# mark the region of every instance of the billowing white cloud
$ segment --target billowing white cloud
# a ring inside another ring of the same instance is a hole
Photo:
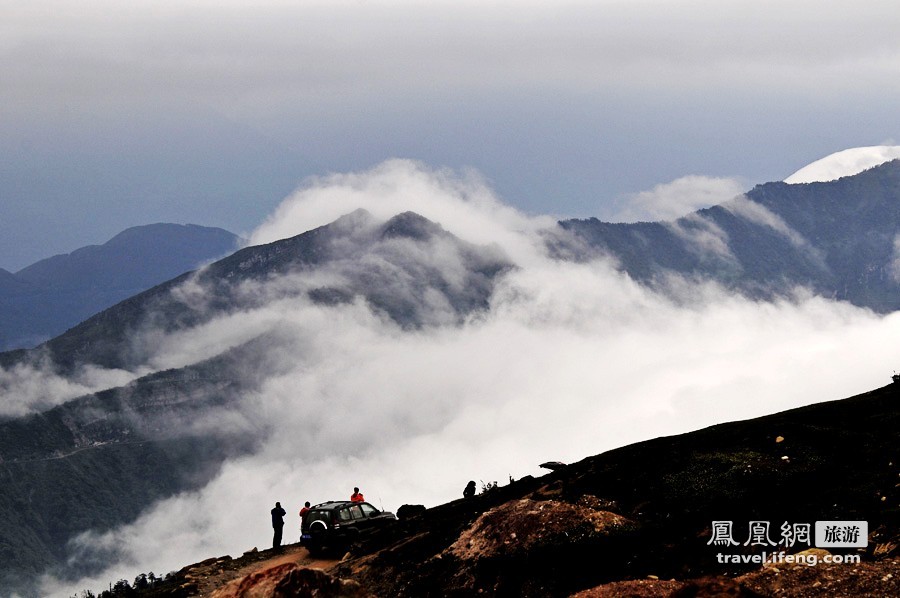
[[[487,312],[473,315],[465,323],[404,330],[360,302],[326,307],[278,290],[257,308],[212,321],[188,335],[158,339],[161,354],[180,345],[179,364],[207,356],[213,344],[235,342],[256,330],[278,328],[263,353],[272,367],[260,384],[243,396],[239,412],[266,434],[258,453],[228,462],[208,487],[160,502],[131,524],[106,533],[87,533],[74,544],[82,551],[114,546],[123,559],[98,576],[67,585],[48,579],[45,592],[61,596],[147,571],[165,572],[213,555],[236,554],[271,542],[268,509],[279,500],[289,512],[286,541],[296,541],[300,504],[344,497],[357,485],[372,503],[392,510],[407,502],[433,505],[459,496],[468,479],[491,481],[542,473],[536,465],[547,459],[572,461],[639,440],[856,394],[882,384],[896,364],[888,348],[900,332],[900,315],[885,316],[798,292],[792,301],[761,303],[730,295],[714,285],[683,284],[663,296],[641,287],[603,261],[573,264],[554,261],[541,251],[538,236],[541,225],[501,205],[482,184],[410,163],[392,163],[365,173],[341,175],[310,183],[258,231],[258,240],[292,234],[338,210],[362,207],[377,213],[420,207],[455,232],[473,222],[472,238],[486,239],[496,230],[497,243],[521,266],[502,275]],[[289,277],[269,282],[283,287],[303,283]],[[254,290],[265,298],[265,284]]]
[[[679,178],[669,183],[657,185],[650,190],[637,193],[626,198],[626,205],[615,219],[628,222],[641,221],[674,220],[697,210],[726,202],[743,193],[743,187],[737,179],[694,175]]]
[[[529,259],[535,253],[538,240],[528,234],[553,225],[555,221],[549,217],[528,217],[499,201],[479,174],[473,171],[458,173],[448,169],[432,169],[416,161],[396,159],[384,162],[365,172],[338,174],[312,178],[279,206],[272,216],[249,236],[249,245],[257,245],[293,236],[326,224],[362,206],[375,216],[384,220],[405,211],[412,211],[440,224],[445,229],[466,241],[478,244],[499,244],[518,262]]]

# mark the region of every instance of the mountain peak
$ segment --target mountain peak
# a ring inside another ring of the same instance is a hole
[[[893,160],[900,159],[900,146],[876,146],[860,147],[848,149],[834,153],[815,161],[800,169],[785,179],[786,183],[795,184],[832,181],[841,178],[854,175],[866,170]]]
[[[402,237],[422,241],[427,240],[438,234],[445,232],[443,228],[438,224],[412,211],[407,211],[391,218],[382,226],[382,238],[395,238]]]

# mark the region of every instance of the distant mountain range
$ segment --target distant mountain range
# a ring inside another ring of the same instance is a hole
[[[265,245],[245,248],[200,270],[197,274],[187,273],[132,297],[92,317],[41,346],[33,354],[48,355],[56,365],[66,369],[85,364],[127,369],[141,366],[145,357],[135,345],[134,336],[147,326],[168,331],[188,329],[227,313],[253,307],[296,293],[307,295],[317,303],[332,304],[350,302],[359,296],[405,328],[430,323],[432,311],[425,308],[436,299],[429,294],[434,290],[447,304],[443,315],[455,323],[473,310],[487,308],[494,276],[513,265],[497,248],[479,248],[463,242],[432,222],[409,211],[380,224],[365,210],[359,210],[330,224],[297,236]],[[452,283],[440,260],[413,259],[396,247],[397,239],[425,247],[439,241],[451,247],[465,271],[463,279]],[[315,272],[327,268],[338,277],[323,283],[311,276],[309,282],[303,281],[276,296],[247,292],[247,283],[267,281],[271,277]],[[189,280],[205,291],[207,299],[198,306],[171,292]],[[6,360],[0,353],[0,365]]]
[[[262,246],[247,247],[192,273],[193,265],[234,249],[235,236],[217,229],[163,225],[130,229],[106,245],[47,260],[17,273],[0,272],[3,316],[19,312],[40,319],[26,298],[56,297],[60,306],[67,295],[111,299],[116,292],[131,294],[35,348],[0,354],[3,367],[51,361],[57,374],[68,375],[84,364],[140,372],[157,369],[125,386],[84,396],[34,414],[0,421],[0,589],[26,586],[40,572],[56,566],[65,575],[66,541],[81,531],[111,529],[132,519],[156,500],[206,483],[226,458],[252,450],[258,430],[222,426],[218,415],[239,408],[239,398],[280,364],[267,362],[261,348],[282,331],[268,328],[210,348],[202,361],[161,368],[151,363],[153,344],[162,335],[189,332],[223,317],[268,305],[362,305],[400,331],[461,324],[488,309],[496,286],[517,264],[498,247],[469,244],[422,216],[407,211],[383,222],[361,209],[318,229]],[[611,259],[635,280],[667,292],[677,289],[672,276],[711,281],[760,299],[789,295],[798,287],[885,313],[900,308],[898,253],[900,229],[900,162],[894,161],[854,176],[827,183],[761,185],[739,198],[671,222],[612,224],[593,219],[564,221],[546,235],[550,250],[561,260]],[[176,273],[157,286],[136,261],[149,255]],[[97,563],[78,563],[87,570]]]
[[[146,289],[236,250],[239,240],[238,236],[222,229],[194,225],[152,224],[127,229],[102,245],[83,247],[69,254],[53,256],[35,263],[13,274],[0,268],[0,350],[28,348],[57,335],[92,315]]]
[[[900,159],[851,176],[830,182],[798,184],[775,182],[757,186],[743,196],[670,222],[608,223],[595,219],[562,221],[560,226],[574,234],[581,244],[556,246],[557,253],[582,259],[603,255],[612,258],[632,279],[659,288],[666,288],[673,274],[696,280],[710,280],[753,297],[765,299],[789,295],[799,286],[818,294],[884,313],[900,309]]]

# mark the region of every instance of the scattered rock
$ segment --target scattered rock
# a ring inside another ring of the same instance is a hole
[[[538,466],[552,471],[556,471],[562,469],[566,467],[565,463],[558,461],[550,461],[542,463]]]
[[[370,598],[372,595],[364,590],[360,584],[355,581],[337,578],[317,569],[298,568],[288,572],[276,585],[273,594],[273,598],[287,598],[299,596],[314,596],[318,598]]]
[[[406,520],[413,517],[421,516],[426,511],[426,507],[423,505],[417,505],[405,504],[398,508],[396,514],[399,520]]]
[[[570,598],[655,598],[672,596],[678,590],[684,587],[685,583],[673,580],[668,581],[650,580],[630,580],[613,582],[576,593]]]
[[[314,596],[318,598],[368,598],[372,595],[364,591],[358,582],[338,578],[318,569],[305,568],[293,562],[286,562],[255,571],[226,585],[213,593],[211,598],[284,598],[300,596]]]
[[[465,561],[491,557],[509,556],[526,553],[536,547],[562,541],[568,542],[595,535],[606,535],[632,525],[625,517],[609,512],[596,510],[555,500],[540,501],[521,499],[508,502],[486,512],[445,551]]]

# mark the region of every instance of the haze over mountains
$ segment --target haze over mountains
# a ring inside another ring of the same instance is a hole
[[[307,214],[323,204],[345,206],[346,190],[374,192],[364,211],[349,209],[333,223],[240,251],[193,274],[186,274],[118,303],[32,351],[1,355],[3,489],[0,493],[2,587],[32,583],[43,570],[53,574],[40,591],[59,593],[152,568],[164,572],[198,556],[239,551],[267,541],[266,505],[335,498],[356,484],[389,509],[405,502],[431,504],[457,495],[466,480],[519,477],[547,459],[572,460],[629,442],[842,396],[879,385],[895,366],[884,350],[900,330],[896,310],[895,239],[900,230],[900,163],[893,162],[833,183],[763,185],[730,202],[669,223],[608,224],[593,220],[555,223],[526,217],[500,204],[485,188],[409,162],[322,182],[288,199],[267,227],[273,231],[293,228],[292,213]]]

